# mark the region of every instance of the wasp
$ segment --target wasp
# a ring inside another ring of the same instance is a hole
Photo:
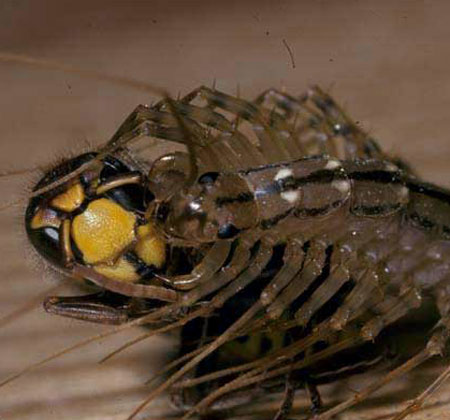
[[[306,386],[311,396],[313,418],[325,420],[345,410],[395,378],[443,352],[448,338],[448,291],[450,222],[449,191],[418,179],[407,164],[386,154],[373,139],[360,129],[325,91],[315,86],[299,98],[270,88],[251,102],[204,86],[177,100],[166,96],[154,106],[137,106],[104,148],[66,160],[46,173],[34,187],[25,214],[26,233],[34,249],[59,272],[98,286],[97,293],[78,297],[48,296],[43,305],[48,312],[88,321],[120,325],[151,325],[151,334],[183,326],[181,362],[173,364],[175,371],[150,393],[129,417],[133,418],[163,391],[171,389],[186,418],[207,413],[218,407],[248,404],[255,392],[285,389],[273,419],[289,419],[296,390]],[[381,358],[385,360],[395,339],[395,328],[431,300],[435,315],[424,331],[429,336],[416,353],[353,397],[328,410],[323,409],[318,387],[322,382],[337,381],[340,375],[371,368]],[[142,136],[181,144],[186,150],[157,156],[147,166],[129,152],[128,146]],[[417,409],[448,375],[448,370],[394,419],[399,420]]]

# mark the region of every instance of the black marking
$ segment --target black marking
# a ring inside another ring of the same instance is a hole
[[[393,212],[398,210],[402,208],[402,204],[397,203],[395,204],[389,203],[387,204],[377,205],[371,206],[367,206],[361,205],[352,207],[352,212],[359,214],[370,216],[371,215],[379,215]]]
[[[416,212],[414,212],[409,215],[410,219],[422,228],[427,231],[430,231],[436,228],[436,223],[427,217],[421,216]]]
[[[241,230],[236,227],[233,224],[229,223],[220,227],[219,231],[218,232],[218,238],[221,239],[230,239],[234,237],[239,234]]]
[[[433,198],[450,205],[450,191],[443,188],[438,187],[429,183],[414,181],[409,181],[406,185],[410,190],[411,192],[418,193],[422,194],[428,197]]]
[[[261,228],[265,230],[269,229],[274,226],[280,221],[287,217],[293,210],[293,207],[285,212],[277,215],[271,218],[262,220],[260,223]]]
[[[236,338],[236,341],[240,344],[244,344],[248,341],[250,337],[248,335],[246,336],[241,336]]]
[[[281,163],[272,163],[238,171],[238,174],[246,175],[263,171],[269,169],[278,168],[282,169],[283,168],[291,169],[292,165],[296,163],[310,161],[317,161],[324,160],[323,154],[314,156],[305,157]]]
[[[221,207],[228,204],[238,203],[251,202],[255,199],[254,198],[252,194],[248,192],[244,192],[246,193],[241,193],[234,197],[220,197],[216,198],[215,202],[218,207]]]
[[[271,350],[273,346],[272,341],[270,338],[265,335],[263,335],[260,342],[260,354],[264,354],[263,355],[267,353]]]
[[[377,183],[388,184],[392,184],[405,183],[401,176],[401,172],[399,171],[392,172],[392,171],[375,170],[373,171],[361,171],[349,172],[348,175],[349,179],[357,181],[372,181]]]
[[[214,183],[220,175],[219,172],[206,172],[199,177],[198,182],[199,184],[204,185],[209,185]]]
[[[156,267],[152,265],[148,265],[133,252],[129,251],[124,254],[123,256],[125,260],[132,264],[140,278],[144,279],[145,278],[153,278],[155,271]]]
[[[279,179],[270,184],[265,186],[264,189],[258,189],[256,193],[259,197],[260,195],[275,194],[295,190],[305,185],[314,184],[327,184],[339,180],[346,180],[345,174],[341,168],[337,168],[332,170],[325,169],[316,171],[305,177],[296,178],[291,176]]]
[[[334,209],[340,206],[343,202],[343,200],[337,200],[335,201],[329,205],[318,208],[298,208],[294,210],[294,216],[299,217],[314,217],[324,215],[328,213],[331,209]]]
[[[352,134],[353,134],[354,129],[352,125],[348,124],[343,124],[335,123],[337,124],[333,124],[333,130],[335,134],[339,134],[343,136],[348,136]]]

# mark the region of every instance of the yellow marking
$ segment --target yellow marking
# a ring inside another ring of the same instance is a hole
[[[148,265],[153,265],[159,269],[164,264],[166,255],[166,249],[164,241],[158,236],[156,231],[151,224],[146,224],[148,225],[139,226],[137,230],[137,235],[138,241],[135,248],[135,251],[139,258],[144,261]]]
[[[65,212],[72,212],[80,206],[84,200],[85,196],[84,190],[80,182],[78,182],[72,186],[67,190],[52,199],[50,203],[51,206]]]
[[[111,279],[123,282],[137,282],[140,278],[138,274],[137,274],[133,265],[123,257],[120,257],[117,262],[112,265],[103,264],[95,265],[93,268],[95,271]]]
[[[41,209],[36,212],[31,221],[30,227],[33,229],[37,229],[47,227],[51,227],[59,229],[61,223],[61,219],[57,215],[57,214],[54,210],[46,208],[47,209]]]
[[[121,253],[126,247],[130,246],[135,239],[135,229],[136,216],[132,213],[127,211],[117,204],[105,198],[101,198],[90,203],[82,214],[75,217],[72,226],[72,237],[80,251],[82,252],[84,261],[91,264],[102,263],[112,263],[117,260]]]

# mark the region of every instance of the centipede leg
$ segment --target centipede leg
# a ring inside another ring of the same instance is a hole
[[[422,408],[426,400],[442,386],[450,377],[450,366],[448,366],[430,386],[410,403],[407,407],[394,417],[392,420],[401,420],[407,417],[408,415],[418,411]]]
[[[330,320],[330,324],[333,329],[340,330],[352,319],[365,308],[365,303],[370,299],[368,298],[374,299],[374,292],[379,294],[380,301],[384,295],[382,290],[380,288],[380,282],[378,274],[374,267],[369,267],[362,273],[357,281],[356,285],[350,293],[345,299],[343,303]]]
[[[309,287],[322,272],[326,258],[326,250],[328,245],[324,242],[319,240],[312,240],[309,248],[307,251],[303,266],[299,273],[286,287],[277,297],[271,305],[267,309],[267,313],[270,318],[273,319],[279,318],[286,308]]]
[[[232,113],[240,119],[248,121],[253,125],[253,130],[260,142],[259,150],[264,156],[268,162],[274,162],[293,159],[285,142],[278,132],[272,128],[267,117],[261,113],[259,108],[255,104],[223,93],[203,86],[197,88],[197,94],[202,96],[209,103],[211,107],[215,107]]]
[[[381,150],[377,142],[360,129],[354,122],[332,98],[318,86],[311,88],[305,97],[305,107],[308,100],[312,102],[321,112],[326,121],[327,127],[331,128],[331,133],[342,138],[344,147],[344,155],[340,158],[345,159],[366,158],[385,159],[386,155]]]
[[[331,271],[329,275],[308,300],[300,308],[295,315],[299,325],[306,326],[313,314],[338,292],[341,287],[348,281],[350,280],[350,275],[349,271],[341,257],[341,254],[333,252],[330,265],[331,267]]]
[[[434,333],[423,350],[395,369],[383,377],[375,381],[359,392],[353,397],[319,415],[309,420],[328,420],[352,406],[362,401],[374,392],[400,376],[403,375],[433,357],[442,354],[449,337],[449,330],[445,328]]]
[[[362,327],[361,332],[362,337],[367,340],[373,340],[383,328],[401,318],[413,309],[417,309],[422,304],[422,298],[418,290],[413,287],[411,287],[401,293],[390,305],[391,306],[387,311],[384,307],[384,312],[373,318]],[[374,309],[376,310],[376,305]]]
[[[158,276],[173,287],[180,290],[189,290],[197,286],[202,283],[206,282],[213,277],[213,276],[222,266],[230,252],[231,246],[231,242],[217,241],[207,253],[199,264],[193,268],[189,274],[170,277],[166,276]]]

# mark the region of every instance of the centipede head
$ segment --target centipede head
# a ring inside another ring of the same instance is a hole
[[[203,243],[236,238],[238,234],[254,225],[257,208],[247,184],[239,175],[215,172],[208,172],[201,175],[195,183],[187,188],[181,189],[160,206],[157,212],[157,219],[162,225],[167,236]]]

